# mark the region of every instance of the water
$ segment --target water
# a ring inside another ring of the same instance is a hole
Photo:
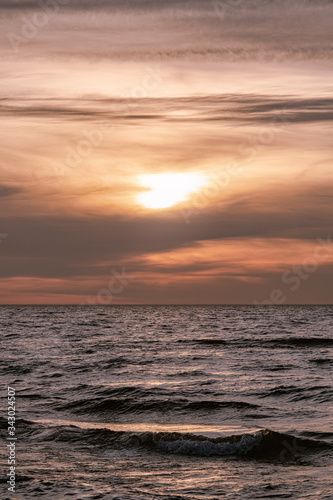
[[[333,499],[332,465],[333,453],[332,406],[333,330],[333,306],[270,307],[178,306],[12,306],[0,308],[2,336],[1,356],[2,407],[6,408],[7,384],[16,389],[17,482],[15,494],[8,494],[6,480],[2,478],[1,499],[34,499],[191,500],[286,498],[297,499]],[[3,444],[6,444],[7,420],[1,417]],[[1,453],[6,469],[7,450],[2,446]]]

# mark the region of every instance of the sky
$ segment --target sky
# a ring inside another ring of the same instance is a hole
[[[333,2],[328,0],[140,0],[39,0],[0,0],[0,116],[0,304],[332,304],[333,260],[332,210],[333,206],[332,136]]]

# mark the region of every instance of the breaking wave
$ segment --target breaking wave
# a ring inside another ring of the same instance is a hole
[[[256,432],[212,438],[196,434],[177,432],[153,432],[149,431],[143,432],[115,431],[104,428],[82,428],[75,425],[68,425],[52,426],[24,420],[19,421],[21,432],[28,440],[30,436],[35,441],[43,442],[58,441],[80,445],[86,445],[99,446],[108,451],[121,448],[143,448],[157,452],[208,457],[213,456],[229,457],[234,456],[242,458],[267,459],[283,460],[289,458],[304,457],[310,453],[327,452],[332,452],[333,445],[325,441],[305,437],[301,438],[267,429],[263,429]],[[0,419],[0,427],[6,425],[5,419]],[[320,434],[319,437],[325,438],[326,434]]]

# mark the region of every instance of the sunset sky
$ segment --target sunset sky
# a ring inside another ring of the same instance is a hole
[[[333,1],[327,0],[191,0],[94,0],[0,0],[1,109],[0,162],[0,304],[19,304],[174,304],[333,303],[332,292],[333,273],[332,56]]]

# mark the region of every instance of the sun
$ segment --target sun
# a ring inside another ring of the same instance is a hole
[[[141,185],[150,189],[149,190],[139,194],[137,198],[140,203],[147,208],[154,209],[160,209],[167,208],[187,200],[190,195],[203,187],[206,183],[205,177],[203,175],[196,173],[165,173],[163,174],[149,174],[139,175],[138,179]]]

